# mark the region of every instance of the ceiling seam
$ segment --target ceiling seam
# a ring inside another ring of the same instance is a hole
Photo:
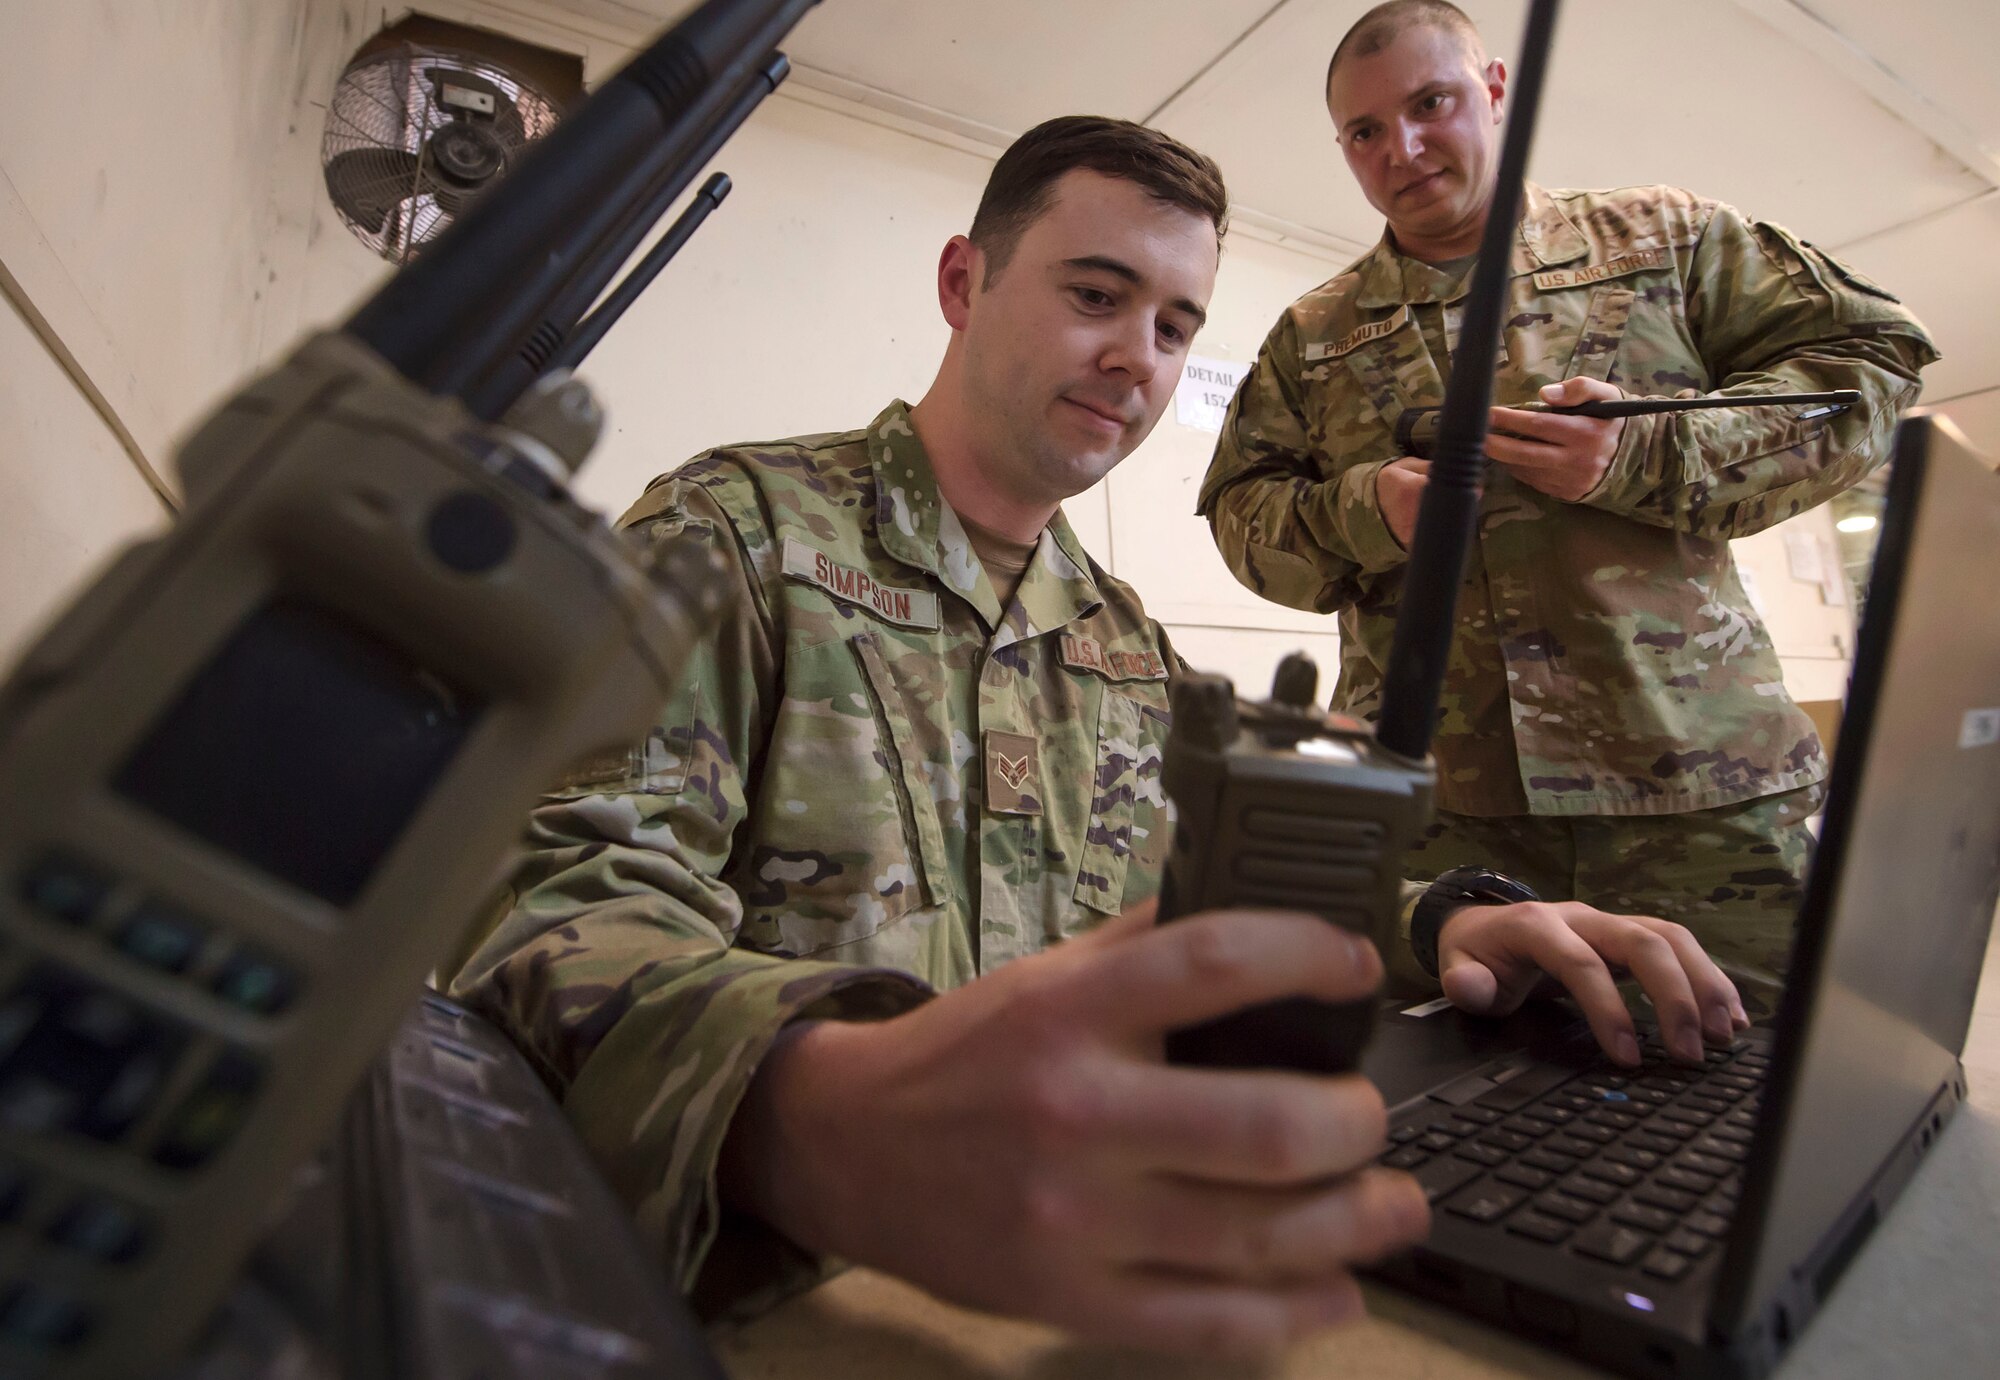
[[[1150,125],[1257,32],[1280,11],[1287,7],[1291,0],[1277,0],[1274,4],[1190,76],[1163,101],[1141,119],[1140,123]]]
[[[1848,253],[1855,247],[1948,217],[1968,208],[2000,197],[2000,186],[1974,194],[1957,202],[1922,213],[1909,219],[1870,231],[1833,247],[1839,252]]]

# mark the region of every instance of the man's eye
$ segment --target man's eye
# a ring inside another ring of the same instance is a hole
[[[1084,305],[1096,308],[1111,306],[1113,300],[1109,294],[1099,289],[1087,287],[1078,287],[1073,290],[1076,296]]]
[[[1186,341],[1186,334],[1178,327],[1170,323],[1162,322],[1159,326],[1159,334],[1169,345],[1178,345]]]
[[[1442,109],[1446,103],[1447,97],[1444,93],[1434,93],[1421,100],[1419,108],[1422,112],[1433,113]]]
[[[1371,128],[1353,131],[1349,136],[1350,143],[1356,145],[1364,143],[1371,137],[1374,132]]]

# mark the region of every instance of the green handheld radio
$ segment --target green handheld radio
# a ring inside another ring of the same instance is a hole
[[[340,332],[318,336],[223,406],[180,453],[188,508],[168,534],[127,551],[30,649],[0,690],[0,1375],[125,1380],[169,1364],[197,1335],[302,1159],[326,1136],[354,1084],[416,998],[424,977],[483,912],[537,795],[585,756],[641,740],[675,681],[679,653],[717,611],[718,584],[698,555],[660,567],[570,498],[565,481],[598,430],[589,395],[563,379],[536,390],[521,357],[539,317],[628,247],[702,166],[720,123],[783,70],[773,49],[815,0],[710,0],[598,90],[422,257],[391,280]]]

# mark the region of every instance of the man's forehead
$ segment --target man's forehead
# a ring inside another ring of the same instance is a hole
[[[1345,57],[1334,72],[1329,85],[1328,105],[1338,124],[1343,125],[1360,117],[1388,115],[1425,88],[1479,75],[1484,65],[1484,51],[1473,41],[1441,25],[1415,24],[1400,32],[1387,46],[1369,55]]]
[[[1117,260],[1149,277],[1205,269],[1212,273],[1218,253],[1214,224],[1202,213],[1158,199],[1136,183],[1085,169],[1068,171],[1053,187],[1050,206],[1025,231],[1022,247],[1043,263],[1051,266],[1093,259]]]

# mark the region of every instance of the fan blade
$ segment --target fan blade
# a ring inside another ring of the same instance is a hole
[[[503,91],[499,95],[492,124],[504,143],[510,148],[516,148],[526,143],[528,139],[525,122],[516,102]]]
[[[325,177],[329,195],[338,209],[356,223],[378,233],[390,214],[400,202],[423,189],[418,185],[419,155],[402,149],[368,148],[343,151],[325,165]]]

